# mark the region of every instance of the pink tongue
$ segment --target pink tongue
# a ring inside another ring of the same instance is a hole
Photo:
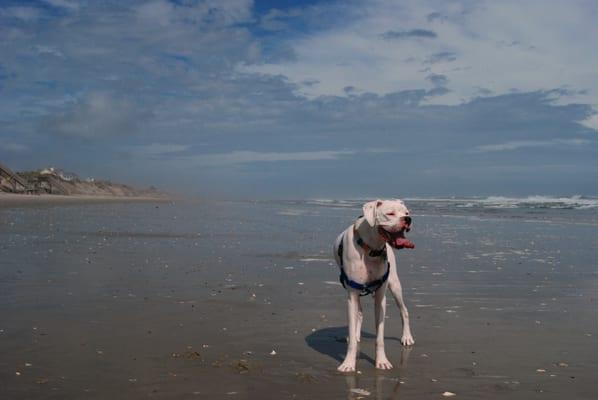
[[[415,244],[409,240],[403,237],[399,237],[399,238],[394,239],[392,244],[393,246],[394,247],[398,249],[407,248],[411,249],[415,248]]]
[[[386,238],[388,243],[394,248],[399,249],[407,248],[411,249],[415,248],[415,244],[409,240],[405,238],[403,231],[395,232],[390,232],[382,230],[381,232]]]

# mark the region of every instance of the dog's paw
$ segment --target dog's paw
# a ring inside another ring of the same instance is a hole
[[[401,339],[401,342],[403,346],[410,346],[414,344],[415,342],[413,338],[410,334],[406,335],[403,335]]]
[[[345,360],[337,369],[338,371],[343,372],[355,372],[355,362],[353,362]]]
[[[389,360],[384,356],[385,357],[377,357],[376,362],[376,368],[378,369],[385,370],[389,370],[393,368],[393,367]]]

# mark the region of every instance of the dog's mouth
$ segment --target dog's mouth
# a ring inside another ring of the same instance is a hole
[[[379,228],[379,232],[386,242],[394,248],[398,249],[407,248],[411,249],[415,248],[415,244],[409,240],[405,236],[405,228],[395,232],[390,232],[382,228]]]

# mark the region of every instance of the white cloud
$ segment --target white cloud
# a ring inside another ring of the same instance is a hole
[[[209,0],[198,2],[177,4],[164,0],[155,0],[141,5],[137,9],[137,16],[143,21],[149,24],[157,24],[162,27],[173,25],[183,22],[197,25],[206,24],[213,24],[226,26],[241,22],[247,22],[251,17],[251,12],[252,2],[249,0],[229,0],[225,1]]]
[[[33,7],[19,6],[14,6],[16,7],[0,8],[0,16],[9,18],[13,18],[21,20],[27,22],[31,22],[35,21],[40,18],[40,13],[38,9]]]
[[[478,146],[471,152],[478,153],[482,153],[506,151],[517,150],[523,148],[553,147],[562,146],[581,146],[589,144],[590,141],[583,139],[552,139],[554,140],[538,141],[511,141],[503,143]]]
[[[19,143],[9,142],[0,141],[0,150],[13,153],[22,153],[27,152],[31,149],[27,146]]]
[[[77,1],[67,0],[42,0],[46,3],[52,6],[65,9],[72,11],[77,11],[80,7],[78,2]]]
[[[598,113],[590,116],[584,120],[580,121],[581,124],[585,126],[598,132]]]
[[[227,153],[199,155],[191,158],[190,161],[198,165],[211,166],[221,166],[252,163],[259,162],[301,161],[331,160],[335,160],[341,157],[355,154],[355,151],[349,151],[344,150],[340,151],[323,151],[301,152],[267,152],[245,151],[235,151]]]
[[[285,11],[277,9],[272,9],[266,14],[260,18],[260,28],[270,31],[278,31],[286,29],[289,26],[285,19],[297,17],[301,15],[301,10],[297,8]]]
[[[91,138],[112,135],[130,134],[134,129],[136,125],[148,117],[147,113],[137,108],[135,104],[121,96],[116,96],[106,92],[92,92],[83,98],[72,104],[70,108],[64,112],[51,115],[45,119],[43,127],[53,133],[74,137]]]
[[[562,88],[569,89],[568,95],[560,95],[559,102],[578,102],[598,105],[598,76],[595,72],[598,61],[594,38],[598,36],[595,5],[584,1],[512,1],[448,2],[438,0],[397,2],[393,0],[382,0],[369,3],[361,18],[351,20],[348,24],[334,25],[330,29],[290,40],[289,44],[296,55],[296,61],[238,67],[242,71],[284,75],[300,86],[300,92],[311,97],[322,95],[345,95],[343,88],[350,86],[380,95],[402,90],[432,88],[426,77],[431,74],[441,74],[447,77],[450,92],[428,99],[429,104],[459,104],[479,95],[480,86],[489,90],[495,95],[508,94],[514,89],[525,92]],[[398,31],[430,30],[438,35],[434,38],[406,38],[402,40],[384,40],[380,35],[387,31]],[[433,58],[435,54],[451,54],[453,57]],[[306,81],[319,81],[309,87],[300,83]],[[429,18],[433,12],[442,17]],[[426,59],[438,61],[426,64]]]
[[[43,55],[52,55],[58,57],[64,57],[64,54],[54,46],[36,45],[33,48],[38,54]]]
[[[131,148],[131,153],[136,156],[145,157],[153,157],[158,156],[169,155],[182,152],[188,150],[190,146],[186,145],[176,144],[152,143],[147,145],[137,146]]]

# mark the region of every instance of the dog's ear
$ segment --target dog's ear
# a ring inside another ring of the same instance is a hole
[[[382,204],[382,201],[378,199],[379,200],[369,202],[363,205],[363,214],[368,224],[374,227],[376,222],[376,215],[377,207]]]

